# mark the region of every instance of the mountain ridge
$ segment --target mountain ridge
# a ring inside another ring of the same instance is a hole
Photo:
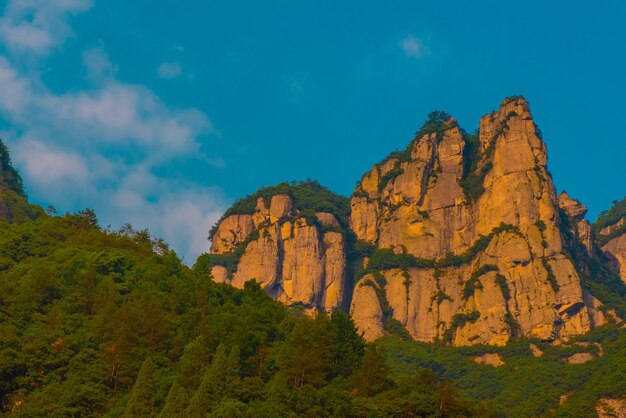
[[[331,231],[323,231],[323,225],[289,211],[272,214],[279,208],[291,208],[293,202],[288,194],[274,194],[256,202],[255,212],[247,214],[245,221],[227,216],[214,228],[212,279],[241,287],[245,281],[256,279],[276,299],[289,304],[304,304],[309,311],[334,309],[348,305],[355,322],[368,341],[376,339],[395,329],[421,341],[443,340],[458,345],[482,343],[500,345],[517,336],[566,339],[623,316],[620,306],[608,308],[590,292],[589,282],[593,282],[597,292],[604,280],[614,281],[614,269],[602,268],[589,277],[590,264],[605,266],[605,259],[592,237],[591,225],[574,208],[581,204],[565,195],[557,196],[547,165],[547,152],[526,100],[519,95],[504,99],[498,110],[481,118],[477,134],[469,135],[446,112],[433,112],[404,151],[394,151],[362,176],[350,199],[349,231],[343,225],[344,217],[331,215],[341,226],[330,244]],[[219,259],[237,246],[241,258],[228,269],[219,264]],[[323,303],[328,288],[333,288],[333,304]],[[587,249],[586,255],[573,260],[579,244]],[[328,257],[323,248],[332,248]]]

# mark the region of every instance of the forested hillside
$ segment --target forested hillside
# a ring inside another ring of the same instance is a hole
[[[465,398],[425,369],[403,380],[393,381],[382,350],[374,345],[366,346],[349,317],[338,311],[329,316],[305,317],[270,299],[256,283],[249,282],[242,291],[210,281],[206,264],[186,268],[164,242],[153,239],[148,232],[125,227],[120,232],[101,229],[92,210],[62,216],[49,216],[38,210],[39,218],[19,223],[0,222],[0,410],[7,416],[39,417],[118,416],[134,417],[157,416],[167,417],[386,416],[399,413],[408,416],[491,416],[472,401]]]

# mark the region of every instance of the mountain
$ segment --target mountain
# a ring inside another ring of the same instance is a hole
[[[396,152],[365,175],[351,198],[339,196],[313,181],[267,187],[235,203],[211,231],[212,248],[189,269],[163,241],[127,225],[118,231],[100,227],[95,212],[89,209],[57,216],[29,202],[6,148],[0,143],[0,416],[37,417],[79,416],[134,417],[248,417],[309,416],[322,417],[423,416],[444,417],[613,416],[625,407],[626,337],[623,326],[625,291],[618,265],[605,246],[619,235],[601,229],[619,223],[623,213],[618,204],[591,225],[584,219],[585,207],[564,193],[556,197],[545,164],[522,175],[513,172],[497,177],[507,159],[504,152],[520,130],[512,113],[496,144],[465,134],[447,114],[434,113],[405,152]],[[507,177],[519,177],[507,197],[490,206],[488,199]],[[547,326],[545,333],[521,334],[519,322],[530,319]],[[537,186],[542,198],[529,201],[515,196]],[[453,312],[450,324],[432,325],[432,312],[442,319]],[[436,334],[432,342],[417,341],[422,329]],[[516,97],[516,113],[528,110],[526,102]],[[501,338],[490,345],[475,344],[492,335]],[[527,133],[527,137],[541,151],[542,143]],[[416,189],[411,176],[421,180]],[[420,297],[433,308],[423,308]]]
[[[564,193],[558,196],[547,166],[547,150],[524,97],[507,97],[497,110],[481,118],[476,134],[467,134],[449,114],[434,111],[404,151],[395,151],[362,176],[347,206],[343,199],[314,183],[286,184],[264,189],[235,203],[211,233],[212,245],[207,261],[212,267],[213,280],[241,288],[247,280],[255,280],[275,299],[307,311],[347,309],[366,340],[372,341],[391,333],[426,342],[442,341],[458,346],[481,344],[502,345],[517,337],[566,340],[623,317],[625,288],[605,254],[622,257],[626,246],[612,253],[615,238],[600,249],[594,238],[598,225],[591,226],[584,218],[585,207]]]

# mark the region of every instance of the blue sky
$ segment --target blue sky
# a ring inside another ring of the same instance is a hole
[[[431,110],[442,109],[454,115],[468,132],[476,129],[480,116],[496,108],[505,96],[521,94],[527,98],[549,149],[549,165],[558,190],[566,190],[589,207],[589,219],[626,194],[626,134],[622,128],[626,112],[625,3],[619,0],[538,2],[439,2],[395,1],[388,5],[365,1],[293,1],[53,0],[7,0],[0,2],[0,135],[10,147],[15,165],[20,169],[32,200],[65,211],[94,206],[103,224],[118,227],[125,221],[163,237],[189,262],[208,247],[206,232],[232,200],[267,184],[311,178],[342,194],[350,194],[358,177],[395,148],[403,148]]]

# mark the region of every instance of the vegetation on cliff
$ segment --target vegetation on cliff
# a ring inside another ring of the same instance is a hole
[[[8,222],[23,222],[34,219],[42,215],[45,212],[38,206],[29,204],[23,186],[21,177],[12,164],[9,152],[3,141],[0,138],[0,218]]]
[[[626,198],[618,201],[614,201],[610,209],[601,212],[596,221],[592,224],[592,228],[595,234],[596,239],[599,245],[602,246],[614,238],[625,233],[626,233]],[[611,232],[604,234],[599,233],[603,228],[612,227],[613,227]],[[625,218],[625,222],[621,220]],[[617,224],[621,221],[621,225]]]
[[[268,205],[272,196],[284,194],[292,198],[295,208],[300,211],[302,216],[310,220],[312,224],[317,224],[318,222],[315,216],[315,212],[327,212],[333,214],[337,220],[341,225],[345,226],[349,217],[350,211],[349,199],[333,192],[321,185],[317,181],[307,180],[300,182],[293,181],[289,183],[283,183],[273,186],[261,188],[254,193],[238,200],[225,212],[221,218],[212,228],[209,233],[209,239],[212,239],[220,222],[229,216],[240,214],[250,214],[254,213],[259,198],[262,198]]]
[[[23,188],[22,178],[12,164],[8,149],[2,140],[0,140],[0,186],[3,190],[7,188],[11,190],[21,197],[27,197]]]

